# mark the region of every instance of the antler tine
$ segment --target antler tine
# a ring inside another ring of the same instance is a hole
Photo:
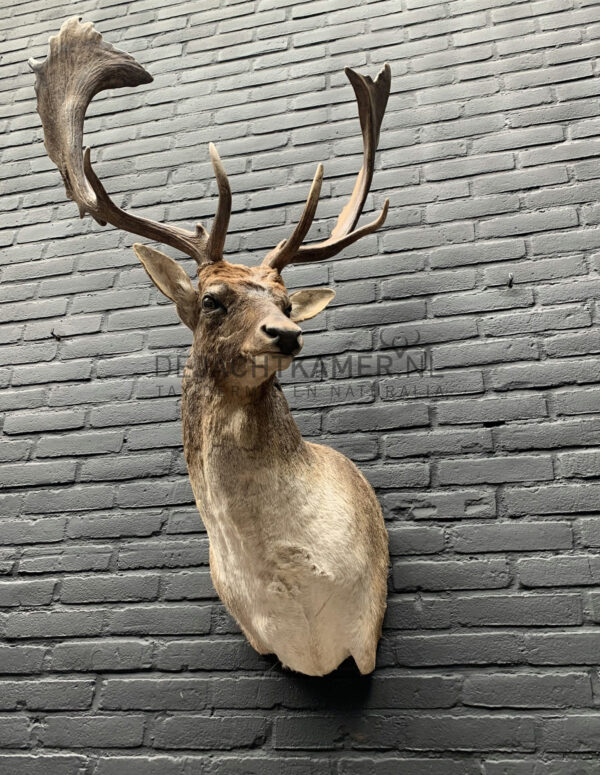
[[[219,188],[219,201],[213,239],[200,224],[195,232],[130,214],[120,208],[113,202],[92,168],[89,149],[82,153],[85,112],[93,97],[102,90],[151,83],[152,77],[133,57],[105,42],[90,22],[84,24],[76,15],[63,24],[58,35],[51,37],[49,56],[42,62],[28,61],[35,74],[38,111],[43,124],[45,146],[49,156],[61,173],[68,197],[77,203],[81,218],[88,212],[101,225],[110,224],[124,230],[171,246],[194,258],[198,263],[220,260],[231,207],[231,197],[225,173],[221,165],[213,160]]]
[[[219,193],[219,199],[216,213],[206,250],[207,260],[213,262],[222,260],[226,236],[231,212],[232,202],[231,191],[227,175],[215,145],[210,142],[209,149]]]
[[[374,168],[375,153],[378,145],[380,129],[389,95],[391,82],[391,70],[387,63],[373,82],[369,76],[364,76],[349,68],[345,68],[345,72],[353,87],[357,103],[363,139],[363,163],[355,183],[350,199],[341,212],[329,238],[323,242],[305,245],[290,246],[291,239],[281,243],[264,258],[263,263],[281,271],[287,264],[322,260],[337,254],[345,247],[379,228],[385,222],[390,200],[385,200],[381,213],[375,220],[356,230],[354,228],[360,216],[371,185]]]
[[[284,266],[291,262],[301,245],[313,222],[320,195],[323,175],[323,165],[319,164],[312,183],[305,205],[302,215],[293,233],[289,239],[282,242],[268,254],[263,261],[264,265],[269,265],[275,267]]]

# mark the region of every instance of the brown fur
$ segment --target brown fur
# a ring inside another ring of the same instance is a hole
[[[220,287],[219,296],[228,306],[227,315],[199,314],[193,344],[184,374],[182,408],[184,451],[197,503],[211,537],[211,570],[216,590],[254,647],[261,653],[276,650],[253,621],[253,613],[222,566],[236,556],[236,567],[247,563],[268,595],[299,601],[309,597],[306,630],[311,659],[292,662],[291,667],[314,674],[329,672],[342,660],[327,652],[319,622],[310,624],[315,610],[323,620],[336,621],[336,628],[347,641],[347,651],[338,652],[341,658],[352,653],[362,673],[373,669],[385,606],[388,558],[387,535],[373,490],[352,462],[331,448],[304,442],[273,372],[258,381],[252,375],[232,376],[230,372],[238,358],[249,365],[254,348],[260,348],[260,326],[265,317],[282,315],[289,299],[282,279],[276,271],[221,263],[200,268],[197,298],[199,304],[206,289]],[[328,501],[332,502],[332,536],[323,536],[323,523],[328,526]],[[313,518],[314,504],[326,513]],[[356,612],[339,611],[347,605],[356,605]],[[316,588],[308,579],[320,579]],[[217,561],[224,550],[229,557]]]
[[[183,268],[161,252],[140,243],[133,247],[154,284],[175,303],[180,318],[195,334],[184,382],[183,401],[184,448],[193,489],[211,541],[211,569],[216,589],[258,651],[274,651],[291,668],[317,676],[329,672],[351,653],[362,672],[372,671],[385,603],[387,543],[382,515],[372,490],[352,463],[335,451],[302,440],[274,374],[289,365],[303,344],[297,323],[318,314],[335,295],[329,289],[310,289],[288,296],[279,272],[289,263],[327,259],[385,223],[389,200],[374,221],[355,229],[369,191],[379,133],[390,91],[391,71],[387,64],[374,80],[345,68],[355,93],[363,137],[363,163],[349,199],[329,237],[317,244],[303,245],[317,208],[323,173],[319,165],[302,214],[291,236],[268,254],[259,268],[236,266],[222,261],[232,199],[227,175],[214,145],[209,147],[220,198],[210,234],[200,224],[192,231],[152,221],[120,209],[110,198],[93,170],[89,148],[82,152],[84,116],[91,98],[104,89],[148,83],[153,79],[135,59],[104,41],[93,25],[72,17],[50,41],[50,53],[43,62],[29,61],[36,77],[37,103],[48,153],[61,172],[68,196],[77,203],[81,217],[87,212],[97,220],[178,249],[199,263],[199,288],[195,290]]]

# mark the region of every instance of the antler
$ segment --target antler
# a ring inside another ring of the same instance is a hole
[[[219,203],[211,235],[199,223],[194,232],[176,226],[160,223],[128,213],[115,205],[92,169],[89,147],[82,152],[85,112],[92,98],[102,90],[151,83],[153,77],[130,55],[104,41],[91,22],[81,23],[80,17],[72,17],[63,24],[58,35],[50,38],[50,53],[44,62],[29,59],[29,65],[35,74],[38,111],[42,121],[45,146],[49,156],[61,173],[68,197],[77,203],[81,218],[88,212],[101,225],[110,224],[124,230],[171,246],[194,258],[198,262],[221,260],[231,208],[231,194],[226,174],[215,148],[211,145],[211,157],[219,189]]]
[[[349,68],[345,68],[345,72],[353,87],[356,97],[363,139],[363,164],[356,180],[350,200],[342,210],[330,237],[323,242],[302,246],[302,242],[309,229],[314,217],[320,191],[322,176],[322,164],[317,171],[302,216],[291,237],[278,244],[263,260],[263,264],[281,271],[287,264],[321,260],[331,257],[362,237],[375,231],[384,223],[390,200],[385,200],[383,208],[378,218],[357,230],[353,230],[361,214],[372,180],[375,156],[382,121],[390,91],[391,79],[390,66],[386,64],[374,81],[368,76],[364,76]]]

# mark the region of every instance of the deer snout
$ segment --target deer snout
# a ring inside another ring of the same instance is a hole
[[[266,323],[261,326],[261,331],[268,340],[270,345],[278,348],[282,355],[296,355],[301,349],[303,344],[301,328],[291,322],[287,325],[273,324]]]

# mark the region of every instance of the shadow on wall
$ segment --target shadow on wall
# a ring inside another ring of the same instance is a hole
[[[298,673],[282,669],[281,664],[274,655],[266,658],[273,663],[273,669],[278,669],[279,674],[284,676],[292,685],[310,704],[323,710],[335,711],[338,715],[346,713],[352,715],[360,712],[367,707],[372,686],[374,673],[365,676],[361,675],[352,657],[345,660],[340,667],[328,675],[321,677],[308,676]]]

